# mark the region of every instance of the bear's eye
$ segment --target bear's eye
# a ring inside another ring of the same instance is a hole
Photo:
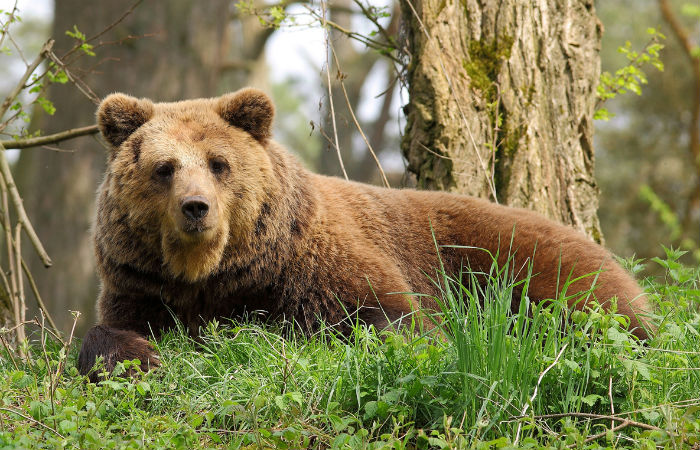
[[[167,180],[171,178],[174,172],[174,166],[170,163],[160,163],[155,169],[154,173],[156,178],[163,180]]]
[[[225,160],[217,159],[212,159],[209,163],[209,167],[211,172],[215,175],[220,175],[224,173],[228,170],[228,165]]]

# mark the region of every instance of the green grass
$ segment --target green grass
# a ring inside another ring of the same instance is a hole
[[[657,307],[658,334],[643,345],[625,330],[626,318],[597,309],[569,314],[564,298],[534,306],[524,297],[516,314],[510,308],[513,286],[506,268],[492,268],[486,288],[470,282],[476,275],[468,272],[452,277],[438,272],[435,281],[443,288],[442,307],[435,320],[441,324],[441,331],[404,330],[398,333],[380,332],[357,324],[351,337],[342,338],[325,328],[310,337],[289,328],[255,323],[208,324],[199,343],[191,341],[182,330],[173,330],[157,343],[163,367],[134,379],[123,379],[118,373],[97,385],[84,382],[75,369],[78,342],[67,349],[37,330],[27,363],[4,351],[0,355],[0,448],[336,448],[340,449],[517,448],[690,448],[700,441],[700,269],[684,267],[677,262],[680,253],[668,249],[666,259],[653,261],[666,269],[667,280],[645,281]],[[630,262],[631,269],[639,269],[639,262]]]

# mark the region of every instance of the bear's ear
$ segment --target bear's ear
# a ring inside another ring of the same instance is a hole
[[[257,89],[251,88],[244,88],[234,93],[228,94],[219,98],[216,106],[218,114],[228,123],[247,132],[260,142],[263,143],[271,136],[271,127],[274,114],[274,107],[270,98],[263,92]]]
[[[97,110],[97,120],[100,131],[106,140],[116,148],[120,145],[135,131],[152,117],[154,112],[154,105],[150,100],[144,99],[139,99],[120,93],[116,93],[108,96],[102,101]]]

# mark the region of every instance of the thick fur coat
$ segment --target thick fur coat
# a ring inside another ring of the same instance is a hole
[[[161,104],[116,93],[104,99],[98,110],[98,122],[103,135],[112,148],[104,180],[100,188],[94,237],[101,288],[98,301],[99,323],[84,338],[79,364],[82,373],[89,373],[97,357],[103,355],[108,370],[119,360],[139,358],[145,366],[158,363],[146,337],[174,325],[174,315],[194,334],[210,319],[235,317],[245,312],[264,311],[268,318],[293,320],[310,331],[322,320],[329,324],[342,323],[349,313],[381,328],[421,308],[435,308],[434,299],[408,293],[439,294],[430,277],[440,265],[436,243],[447,272],[455,273],[465,266],[488,273],[492,260],[485,248],[504,264],[509,253],[514,255],[511,265],[523,277],[530,262],[534,275],[526,294],[535,301],[557,297],[566,279],[596,273],[600,275],[580,278],[568,286],[567,295],[588,291],[595,279],[594,298],[603,303],[617,296],[619,312],[628,315],[637,336],[647,336],[637,316],[648,309],[647,300],[638,286],[606,250],[575,231],[529,211],[496,205],[484,200],[447,193],[380,188],[310,173],[269,137],[274,109],[268,97],[258,90],[246,89],[217,98]]]

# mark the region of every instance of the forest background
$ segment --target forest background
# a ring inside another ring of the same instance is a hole
[[[613,73],[622,67],[637,64],[628,57],[631,51],[643,52],[654,37],[647,32],[651,26],[666,36],[660,56],[664,70],[639,63],[641,92],[620,94],[605,103],[610,118],[595,121],[596,178],[600,192],[599,216],[605,245],[618,255],[648,259],[665,254],[662,245],[690,249],[683,262],[698,264],[700,236],[700,181],[698,158],[692,147],[693,109],[700,99],[694,98],[694,88],[700,81],[688,52],[674,27],[681,27],[697,58],[697,44],[700,40],[699,8],[683,1],[621,1],[596,3],[596,12],[604,28],[601,51],[602,71]],[[168,100],[219,94],[251,84],[271,93],[277,106],[275,138],[295,153],[314,171],[342,176],[338,155],[330,143],[331,126],[324,68],[326,64],[325,35],[317,19],[302,4],[289,6],[283,12],[261,15],[252,6],[241,3],[228,7],[230,16],[222,20],[216,12],[222,5],[208,1],[206,6],[189,12],[184,5],[180,17],[164,18],[170,38],[187,40],[190,54],[182,54],[182,46],[168,46],[158,29],[142,26],[144,34],[118,36],[86,66],[85,78],[100,96],[129,85],[140,87],[128,93]],[[39,260],[27,250],[27,258],[52,315],[64,331],[73,323],[69,309],[83,312],[78,328],[87,328],[92,322],[97,286],[89,235],[93,196],[104,160],[104,149],[92,136],[50,147],[9,152],[32,221],[56,264],[44,271]],[[361,14],[347,14],[354,4],[340,1],[327,14],[337,26],[330,36],[342,68],[345,88],[360,124],[376,152],[392,187],[416,185],[406,171],[400,140],[406,123],[402,110],[408,95],[395,73],[391,59],[337,30],[345,29],[371,37],[373,23]],[[28,55],[35,55],[50,34],[59,38],[77,22],[106,25],[125,12],[129,6],[115,1],[78,13],[80,2],[61,2],[58,9],[48,0],[21,0],[17,4],[22,22],[12,31],[18,45]],[[350,115],[337,106],[344,103],[337,88],[334,92],[338,137],[345,169],[350,179],[382,184],[380,173]],[[51,97],[58,110],[55,117],[36,107],[31,114],[31,129],[48,133],[90,124],[91,104],[85,101],[65,111],[77,95],[73,86],[57,86]],[[24,69],[20,53],[14,52],[0,69],[0,93],[3,97]],[[392,3],[377,4],[377,19],[385,29],[397,32],[397,14]],[[119,47],[134,46],[136,41],[146,51],[134,60],[119,59]],[[45,162],[46,172],[36,168],[36,154],[58,149]],[[190,77],[189,88],[168,84],[168,79]],[[180,53],[155,57],[151,52],[167,52],[169,47]],[[80,216],[76,224],[65,225],[66,216]],[[225,64],[212,69],[214,60],[223,56]],[[149,95],[149,86],[157,86],[158,95]],[[98,11],[103,17],[78,17]],[[670,17],[659,5],[669,3]],[[3,10],[15,3],[3,0]],[[166,60],[167,66],[149,63]],[[132,79],[148,73],[149,79]],[[149,68],[140,72],[127,67]]]

